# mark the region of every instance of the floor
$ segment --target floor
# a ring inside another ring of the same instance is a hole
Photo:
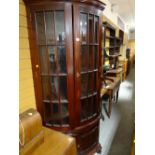
[[[125,81],[121,83],[119,95],[118,103],[113,105],[112,113],[110,119],[108,118],[103,109],[104,118],[105,116],[104,120],[105,121],[101,120],[100,125],[100,143],[102,146],[102,152],[100,155],[130,155],[132,137],[134,129],[134,123],[135,103],[135,71],[133,67],[130,72]],[[99,154],[96,153],[95,155],[99,155]]]

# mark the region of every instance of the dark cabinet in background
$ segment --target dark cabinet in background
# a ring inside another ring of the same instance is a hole
[[[27,8],[29,29],[29,37],[34,39],[30,43],[33,74],[37,107],[43,119],[43,124],[51,128],[64,132],[73,136],[76,138],[78,151],[82,153],[86,153],[92,151],[96,151],[99,147],[99,130],[100,108],[100,89],[101,85],[100,78],[100,69],[101,63],[100,59],[101,51],[102,11],[104,10],[105,4],[97,0],[87,1],[77,0],[70,0],[66,1],[62,0],[58,1],[50,0],[25,0]]]

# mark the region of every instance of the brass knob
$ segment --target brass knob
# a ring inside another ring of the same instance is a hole
[[[37,64],[34,66],[37,68],[39,68],[39,65]]]
[[[79,72],[77,72],[76,75],[77,78],[81,77],[80,76]]]

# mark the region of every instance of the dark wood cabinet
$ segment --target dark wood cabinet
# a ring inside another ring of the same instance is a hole
[[[37,0],[24,0],[27,7],[27,11],[29,30],[29,37],[32,38],[30,42],[31,55],[35,92],[37,108],[43,119],[43,124],[48,127],[64,132],[73,136],[76,138],[78,151],[82,153],[92,152],[99,148],[99,131],[100,107],[100,90],[101,86],[100,75],[100,69],[101,65],[100,56],[101,58],[102,21],[101,17],[105,6],[105,4],[98,0],[88,1],[90,0],[67,0],[69,1],[61,0],[43,0],[45,1]]]

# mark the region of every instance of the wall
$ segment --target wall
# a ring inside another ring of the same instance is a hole
[[[111,6],[111,2],[110,4],[109,0],[100,0],[106,4],[106,5],[105,9],[103,13],[106,18],[110,19],[111,22],[115,25],[120,28],[118,25],[118,17],[124,22],[125,26],[125,32],[128,32],[127,26],[120,16],[119,15],[119,14],[113,11],[112,13]]]
[[[30,51],[28,33],[28,29],[29,27],[27,23],[26,10],[24,2],[21,0],[19,2],[19,112],[23,112],[25,110],[29,108],[36,108],[36,104],[34,92],[33,78],[32,75],[32,69],[30,55]]]
[[[130,30],[129,33],[129,38],[130,40],[134,40],[135,38],[135,30]]]
[[[111,11],[111,2],[110,4],[109,0],[100,0],[106,4],[106,6],[104,12],[103,11],[104,16],[105,16],[110,19],[113,23],[117,25],[117,15],[119,14],[112,12]]]

